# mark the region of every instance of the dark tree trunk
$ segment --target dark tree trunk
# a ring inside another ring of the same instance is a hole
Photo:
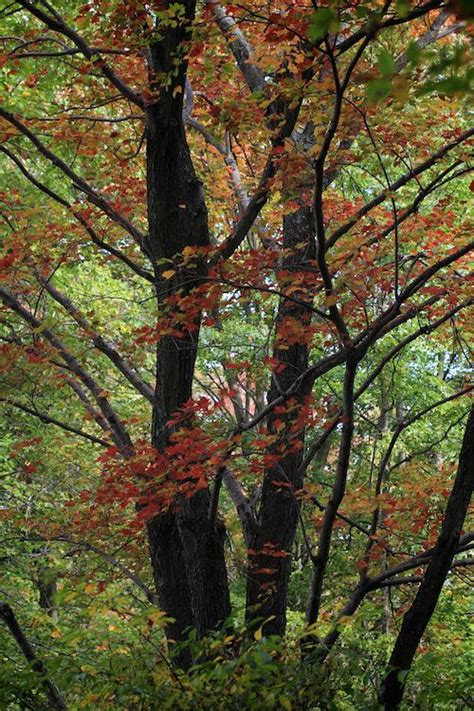
[[[167,626],[167,636],[169,641],[174,640],[178,642],[185,639],[186,634],[194,625],[190,592],[182,544],[175,514],[168,512],[157,516],[148,523],[148,536],[154,580],[161,606],[174,621]],[[185,647],[180,651],[174,653],[174,661],[177,666],[187,668],[192,662],[189,650]]]
[[[45,565],[39,569],[37,577],[35,581],[39,592],[39,606],[43,609],[52,617],[56,617],[55,601],[55,597],[57,590],[57,581],[55,573]]]
[[[388,664],[388,670],[380,696],[380,700],[386,711],[398,710],[403,695],[406,676],[411,666],[418,645],[434,611],[454,557],[471,497],[474,485],[474,407],[470,413],[465,432],[457,475],[448,502],[440,534],[432,556],[412,605],[405,615]]]
[[[186,247],[207,247],[209,243],[208,221],[202,186],[195,173],[186,137],[182,113],[187,65],[184,59],[196,2],[184,2],[186,17],[177,27],[166,29],[165,37],[150,46],[150,85],[157,99],[147,107],[146,115],[148,212],[149,232],[146,248],[155,265],[158,314],[163,313],[168,297],[173,294],[188,295],[199,283],[203,273],[200,267],[178,269],[173,279],[163,279],[162,272],[171,268],[160,260],[171,260]],[[169,510],[148,523],[149,542],[157,590],[164,608],[175,621],[168,629],[170,638],[182,641],[186,628],[195,627],[200,637],[220,624],[230,613],[230,607],[224,551],[224,529],[219,520],[209,520],[210,494],[207,488],[187,500],[175,501]],[[194,369],[199,337],[200,313],[192,323],[181,329],[181,337],[160,337],[157,346],[156,387],[153,411],[152,442],[157,449],[164,450],[171,434],[167,424],[172,415],[191,398]],[[186,664],[185,655],[178,662]]]
[[[308,389],[299,389],[290,402],[286,403],[287,411],[283,413],[271,413],[267,423],[269,434],[276,434],[281,429],[282,433],[268,453],[281,456],[277,464],[267,469],[264,475],[257,530],[251,545],[247,586],[247,619],[250,623],[258,619],[268,620],[264,625],[265,634],[283,635],[286,627],[287,590],[291,571],[291,551],[298,523],[298,495],[303,483],[302,465],[304,437],[304,428],[293,431],[302,405],[309,393]],[[278,365],[272,375],[272,381],[268,394],[269,403],[294,384],[298,376],[308,368],[309,345],[304,340],[285,348],[285,327],[289,321],[296,321],[298,325],[310,325],[312,313],[306,305],[282,298],[279,305],[276,326],[276,343],[273,356]],[[311,244],[314,233],[314,220],[311,207],[302,207],[296,212],[284,218],[284,250],[290,250],[282,265],[284,270],[301,271],[313,256]],[[291,295],[310,305],[307,294],[302,291]]]

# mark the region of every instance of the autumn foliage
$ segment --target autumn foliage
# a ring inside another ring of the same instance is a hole
[[[33,695],[8,682],[4,698],[14,709],[45,694],[53,706],[77,708],[211,708],[213,685],[222,691],[222,708],[372,708],[399,709],[407,683],[407,703],[433,703],[432,680],[420,692],[424,653],[440,654],[447,638],[434,611],[452,593],[460,610],[468,576],[473,537],[466,518],[472,484],[469,361],[471,286],[472,130],[466,106],[473,75],[469,60],[472,13],[467,2],[364,0],[312,2],[181,2],[17,0],[1,8],[0,207],[1,230],[0,399],[4,406],[0,527],[18,557],[31,556],[31,563],[17,567],[2,613],[11,637],[28,659],[15,616],[19,596],[29,602],[19,610],[27,629],[38,590],[41,609],[57,621],[55,641],[84,614],[83,598],[73,613],[67,585],[106,601],[95,616],[120,632],[123,657],[136,655],[126,625],[136,620],[144,641],[161,650],[140,690],[133,689],[125,665],[102,689],[87,665],[84,673],[92,698],[79,703],[75,670],[63,695],[37,660],[30,661],[44,680]],[[120,657],[104,630],[93,641],[99,653]],[[448,709],[457,682],[449,678],[439,708]],[[361,650],[369,649],[374,675],[360,669]],[[418,648],[414,682],[406,681]],[[79,644],[92,645],[89,630]]]

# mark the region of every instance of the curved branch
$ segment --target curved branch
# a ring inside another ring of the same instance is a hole
[[[54,335],[50,329],[46,328],[44,323],[38,319],[23,306],[19,302],[15,297],[4,289],[0,287],[0,297],[6,306],[19,315],[32,329],[36,329],[57,351],[68,367],[84,384],[92,394],[105,418],[110,426],[115,441],[120,450],[127,452],[131,449],[131,439],[121,420],[110,404],[103,390],[89,373],[84,369],[75,356],[68,351],[59,338]]]
[[[118,224],[129,233],[143,250],[145,243],[145,235],[137,228],[124,216],[115,209],[105,197],[96,190],[83,178],[68,166],[63,160],[44,145],[32,131],[12,114],[0,107],[0,116],[10,123],[32,143],[38,151],[43,156],[66,175],[72,181],[73,185],[86,194],[90,202],[96,206],[113,221]]]
[[[349,467],[351,446],[354,428],[354,382],[357,363],[353,358],[348,358],[345,375],[343,396],[344,406],[343,426],[341,435],[337,465],[331,495],[325,509],[318,545],[318,552],[313,561],[314,566],[310,593],[307,607],[306,620],[307,624],[312,625],[317,621],[320,607],[323,583],[329,557],[333,527],[341,503],[345,494],[347,477]]]
[[[100,335],[96,332],[68,297],[57,289],[51,282],[37,273],[36,275],[39,281],[54,300],[60,304],[72,317],[91,339],[98,350],[108,357],[109,359],[125,377],[137,391],[141,393],[151,404],[154,400],[154,390],[149,384],[141,380],[137,372],[129,365],[124,360],[117,350]]]
[[[67,25],[59,13],[52,8],[45,0],[43,0],[43,4],[51,12],[51,16],[44,12],[35,4],[29,0],[17,0],[18,3],[53,31],[57,32],[70,39],[87,59],[92,62],[123,96],[134,104],[143,109],[144,107],[144,102],[141,96],[131,89],[123,80],[119,78],[111,68],[101,57],[94,58],[98,51],[88,45],[85,41],[74,29]]]
[[[138,275],[151,283],[155,282],[154,276],[137,264],[121,251],[103,241],[83,216],[78,212],[74,210],[73,205],[63,198],[57,193],[40,181],[31,173],[17,156],[4,146],[0,146],[0,151],[9,157],[17,166],[23,174],[36,188],[67,209],[71,211],[72,214],[86,230],[94,244],[122,261]]]
[[[89,434],[81,430],[56,419],[45,413],[41,412],[36,409],[31,408],[19,402],[6,397],[0,397],[0,401],[19,409],[37,418],[45,424],[51,424],[56,426],[67,432],[74,434],[87,440],[95,444],[99,444],[106,448],[110,447],[110,443],[105,440]]]
[[[363,217],[369,212],[387,199],[391,193],[395,192],[412,180],[433,166],[438,161],[451,151],[474,135],[474,127],[462,133],[459,137],[445,145],[440,149],[434,153],[427,159],[402,176],[356,212],[353,216],[339,227],[328,238],[325,247],[327,251]]]

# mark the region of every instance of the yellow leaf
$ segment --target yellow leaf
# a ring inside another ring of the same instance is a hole
[[[345,616],[341,616],[337,624],[337,626],[343,628],[347,626],[352,620],[352,617],[347,615],[343,615]]]
[[[263,636],[263,632],[262,627],[264,626],[262,626],[254,633],[254,637],[256,641],[261,641]]]
[[[89,594],[95,592],[95,584],[91,583],[87,583],[84,588],[84,591]]]
[[[61,637],[62,635],[61,631],[57,629],[56,629],[52,631],[50,636],[55,639],[57,639]]]
[[[178,85],[174,88],[174,89],[172,93],[173,98],[175,98],[177,94],[182,93],[182,86]]]
[[[392,94],[397,102],[404,104],[408,101],[409,95],[409,86],[407,78],[401,76],[394,79],[392,86]]]
[[[285,697],[281,695],[279,697],[279,701],[283,709],[287,711],[291,711],[292,707],[291,702]]]
[[[166,279],[171,279],[175,274],[176,273],[175,270],[167,270],[162,273],[162,277]]]
[[[154,610],[147,615],[148,618],[153,620],[154,623],[156,623],[166,616],[166,612],[162,610]]]

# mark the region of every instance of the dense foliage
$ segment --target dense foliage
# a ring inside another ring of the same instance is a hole
[[[2,404],[0,458],[0,704],[2,708],[139,709],[463,709],[472,707],[472,624],[467,603],[474,536],[465,517],[473,484],[473,415],[470,409],[470,219],[472,136],[467,105],[473,78],[469,40],[473,13],[468,0],[343,0],[276,2],[61,0],[4,0],[0,9],[0,176],[0,400]]]

